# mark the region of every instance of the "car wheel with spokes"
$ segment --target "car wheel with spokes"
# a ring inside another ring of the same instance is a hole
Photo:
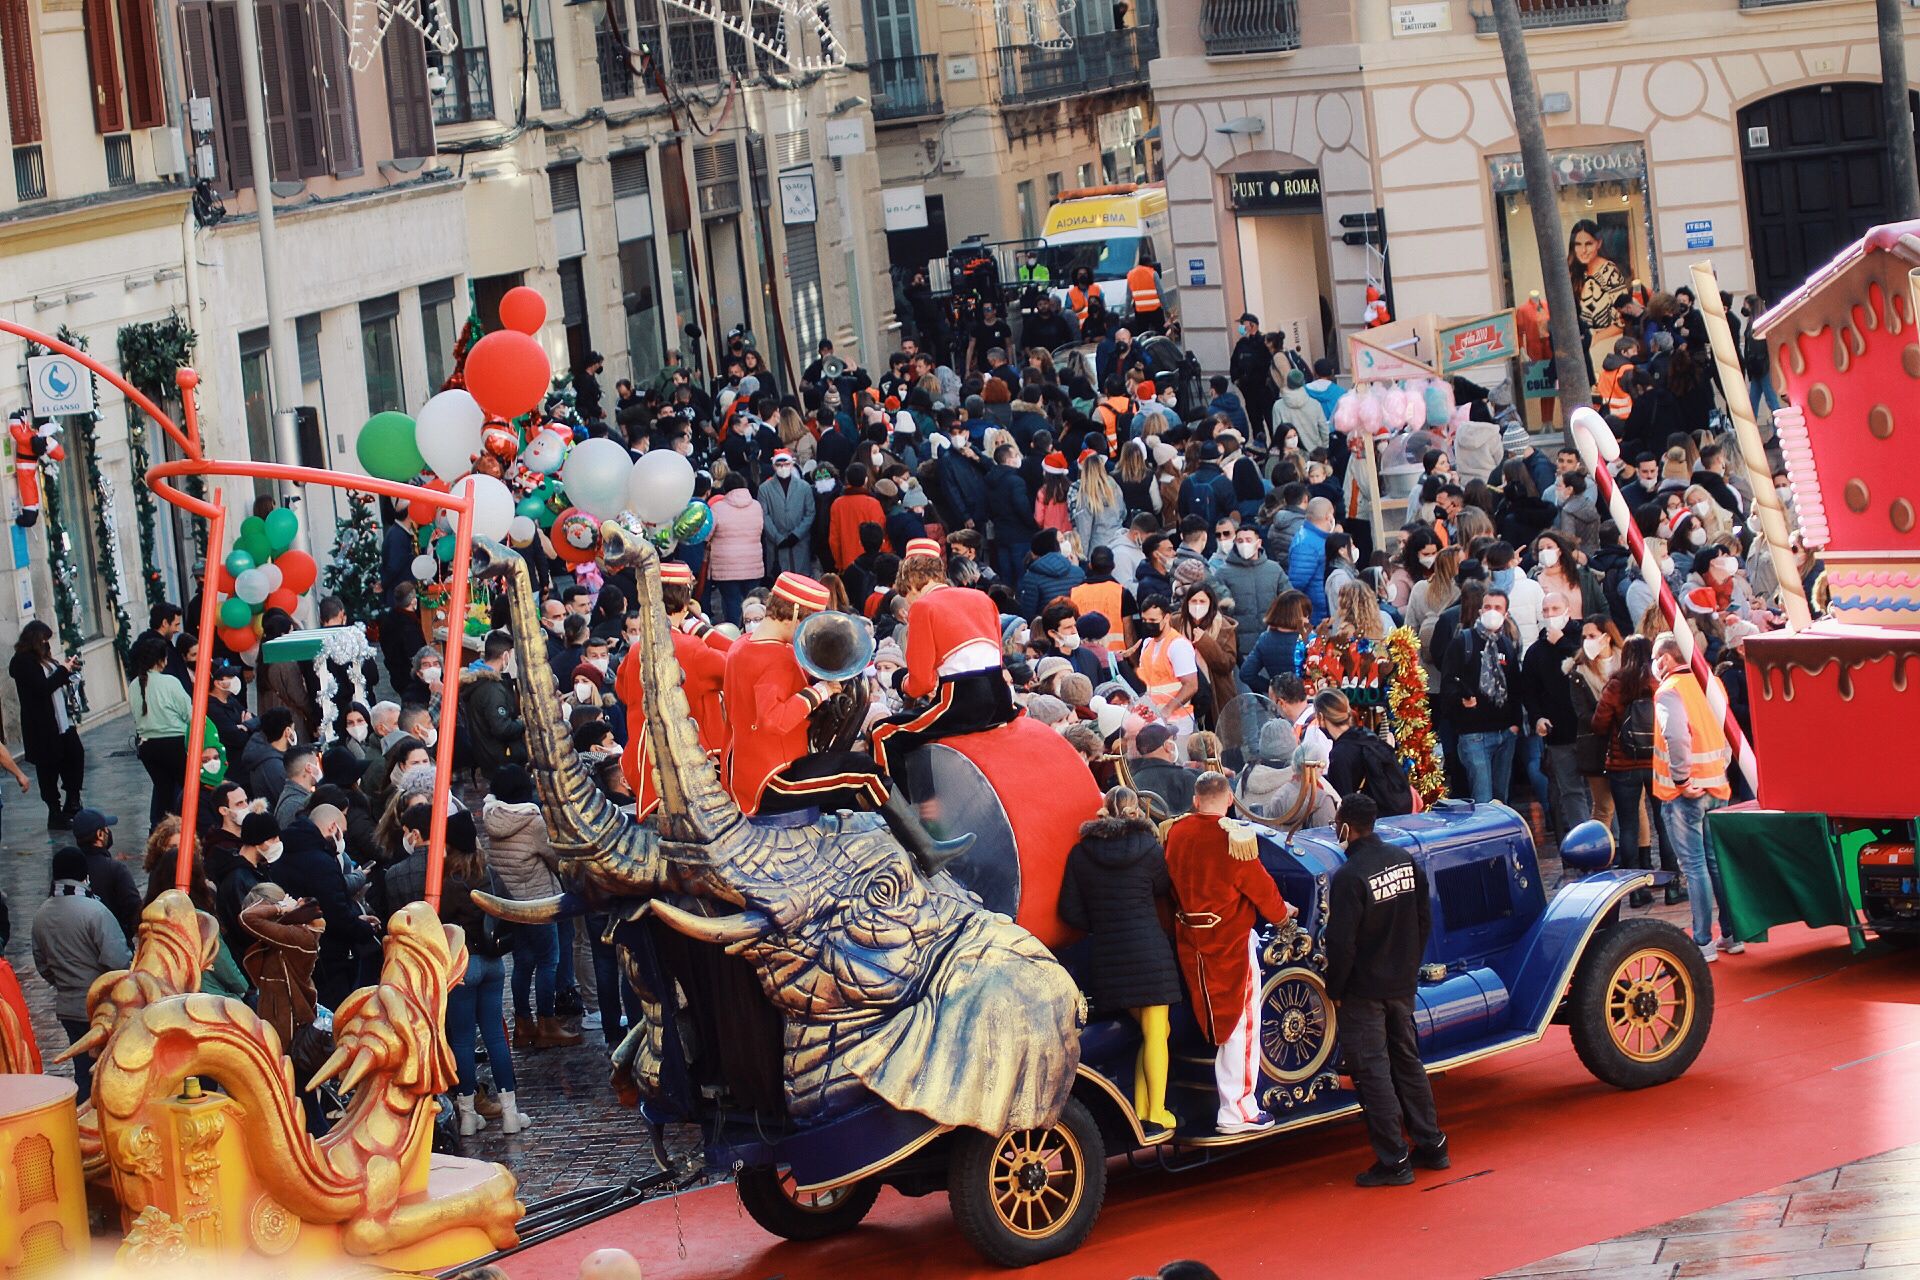
[[[881,1184],[871,1178],[821,1192],[802,1192],[788,1168],[742,1168],[735,1181],[742,1206],[756,1223],[772,1234],[794,1241],[813,1241],[839,1234],[856,1227],[871,1209],[879,1193]]]
[[[1020,1130],[997,1136],[971,1130],[963,1132],[956,1144],[949,1172],[950,1204],[957,1226],[983,1257],[1003,1267],[1023,1267],[1070,1253],[1086,1239],[1101,1209],[1106,1181],[1105,1148],[1097,1123],[1081,1102],[1070,1099],[1057,1122],[1049,1128]]]
[[[1571,1036],[1581,1062],[1600,1080],[1625,1090],[1666,1083],[1684,1073],[1703,1049],[1713,1018],[1714,995],[1711,976],[1699,949],[1685,931],[1657,918],[1625,919],[1592,938],[1576,969],[1571,998]]]

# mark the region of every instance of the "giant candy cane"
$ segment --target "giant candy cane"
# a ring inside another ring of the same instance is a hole
[[[1725,733],[1743,775],[1754,794],[1758,794],[1757,766],[1752,751],[1728,705],[1723,687],[1710,671],[1703,654],[1694,644],[1692,628],[1683,621],[1678,605],[1630,512],[1627,502],[1614,481],[1609,465],[1619,457],[1618,441],[1597,412],[1585,407],[1572,411],[1569,431],[1589,474],[1596,479],[1613,521],[1623,532],[1642,577],[1657,594],[1659,608],[1716,714],[1721,717]]]

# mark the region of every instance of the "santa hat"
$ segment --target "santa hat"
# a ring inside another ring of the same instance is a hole
[[[1135,392],[1136,396],[1142,400],[1149,399],[1158,394],[1154,382],[1149,379],[1143,379],[1136,385]]]
[[[890,395],[885,398],[884,406],[888,412],[898,411],[901,407],[901,403],[898,396]]]
[[[905,549],[904,559],[911,559],[917,556],[930,557],[944,561],[945,555],[942,545],[934,539],[927,537],[916,537],[908,540]]]
[[[1701,614],[1713,614],[1719,611],[1720,605],[1716,592],[1709,586],[1698,586],[1686,592],[1682,598],[1682,602],[1690,611]]]
[[[807,609],[826,610],[832,601],[828,590],[823,584],[811,577],[793,572],[782,572],[776,581],[772,594]]]
[[[1068,466],[1067,461],[1063,453],[1057,450],[1047,454],[1043,460],[1043,472],[1050,475],[1068,475]]]
[[[793,455],[789,449],[782,448],[776,450],[772,456],[772,462],[778,464],[783,462],[791,464],[794,460]]]
[[[662,561],[659,568],[660,578],[663,584],[685,586],[691,587],[695,580],[693,572],[687,564],[677,561]]]
[[[907,410],[901,410],[897,415],[894,421],[893,428],[896,433],[909,435],[917,434],[918,429],[917,422]]]

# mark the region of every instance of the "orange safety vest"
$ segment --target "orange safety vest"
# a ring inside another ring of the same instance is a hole
[[[1653,790],[1658,799],[1671,800],[1682,794],[1672,777],[1666,740],[1666,725],[1658,711],[1658,704],[1669,692],[1677,692],[1684,706],[1689,742],[1688,782],[1725,801],[1731,797],[1728,773],[1733,754],[1722,725],[1692,671],[1681,671],[1667,677],[1656,691],[1656,713],[1654,731]]]
[[[1068,289],[1069,304],[1079,321],[1084,322],[1087,317],[1089,305],[1089,295],[1078,286],[1074,285]]]
[[[1137,313],[1157,312],[1162,306],[1158,291],[1157,273],[1153,267],[1143,263],[1129,270],[1127,280],[1133,310]]]
[[[1116,582],[1108,580],[1101,582],[1084,582],[1070,590],[1069,598],[1082,614],[1097,612],[1107,619],[1110,625],[1108,636],[1102,643],[1104,647],[1114,652],[1123,652],[1127,646],[1123,608],[1123,588]]]
[[[1095,407],[1094,414],[1102,425],[1107,441],[1110,455],[1117,456],[1119,448],[1119,437],[1122,426],[1131,424],[1135,411],[1130,397],[1106,397]]]
[[[1170,661],[1170,651],[1174,644],[1183,639],[1178,633],[1163,629],[1162,635],[1142,646],[1136,665],[1136,672],[1146,687],[1149,700],[1161,715],[1166,716],[1166,707],[1177,697],[1181,679],[1175,672]],[[1195,712],[1191,702],[1175,717],[1184,721],[1189,721]]]

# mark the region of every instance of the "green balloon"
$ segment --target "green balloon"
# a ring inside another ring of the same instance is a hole
[[[441,537],[434,543],[433,550],[437,559],[443,563],[451,563],[454,557],[456,546],[456,539],[451,535]]]
[[[411,481],[425,468],[426,463],[417,446],[414,420],[406,414],[386,410],[371,417],[363,427],[356,442],[356,455],[367,473],[376,477],[396,481]]]
[[[276,508],[265,517],[265,528],[272,554],[276,557],[291,548],[297,536],[299,527],[298,518],[294,512],[286,508]]]
[[[251,554],[237,546],[228,553],[224,564],[229,575],[237,579],[240,575],[256,567],[256,562]],[[241,625],[235,622],[235,626]]]
[[[547,507],[543,493],[537,489],[518,501],[515,508],[516,514],[537,521],[547,514]]]
[[[253,606],[238,597],[228,597],[219,607],[219,620],[222,626],[232,629],[236,629],[248,626],[253,618]]]
[[[243,521],[236,541],[238,548],[250,555],[256,566],[270,561],[274,557],[265,521],[258,517],[249,516]]]

